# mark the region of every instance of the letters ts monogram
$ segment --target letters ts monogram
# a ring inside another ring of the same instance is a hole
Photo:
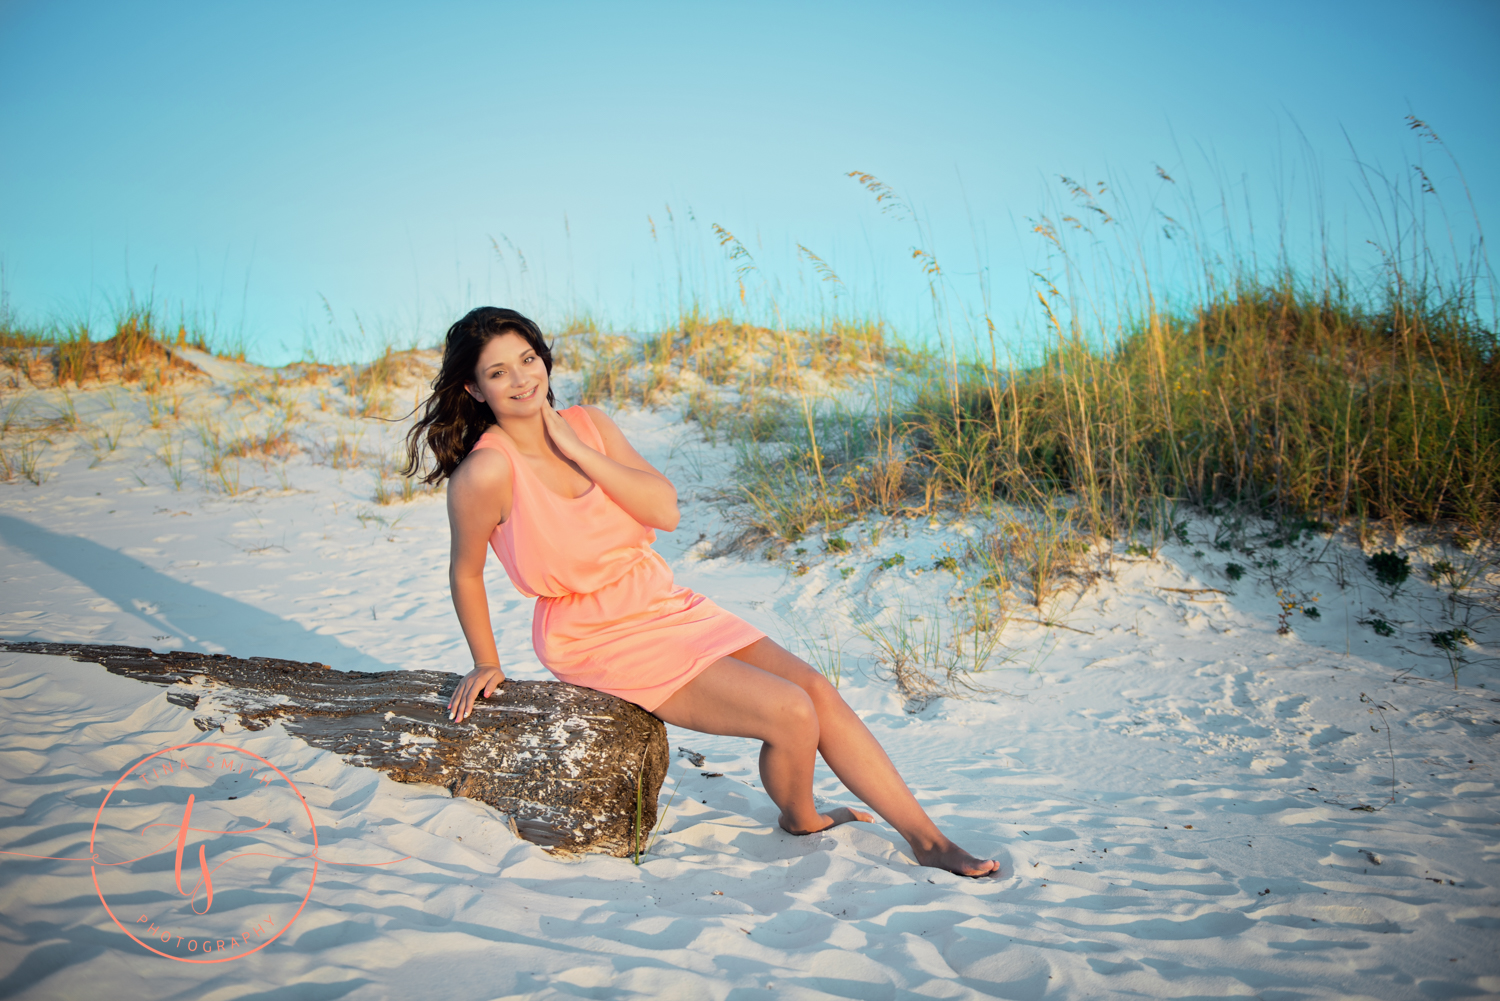
[[[179,894],[195,899],[200,887],[205,893],[205,906],[200,912],[194,903],[190,903],[193,913],[206,914],[211,907],[213,898],[213,889],[211,872],[206,863],[206,850],[203,844],[197,845],[201,876],[200,882],[189,891],[183,889],[182,878],[182,860],[196,794],[189,794],[178,834],[175,859],[175,873],[176,887]]]

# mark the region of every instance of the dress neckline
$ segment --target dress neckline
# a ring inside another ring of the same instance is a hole
[[[484,432],[482,437],[497,434],[497,438],[508,451],[514,453],[516,458],[513,464],[525,467],[525,473],[539,489],[559,501],[568,502],[581,500],[594,494],[597,489],[597,482],[590,480],[587,489],[581,494],[571,497],[563,495],[549,487],[530,468],[526,457],[520,452],[498,424]]]

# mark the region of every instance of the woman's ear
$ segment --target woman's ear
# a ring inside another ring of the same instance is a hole
[[[467,393],[477,401],[481,403],[485,403],[484,397],[478,390],[476,385],[472,383],[465,383],[464,388]]]

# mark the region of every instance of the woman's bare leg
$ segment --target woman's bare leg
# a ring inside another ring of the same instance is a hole
[[[766,792],[781,810],[780,825],[791,833],[803,834],[830,827],[840,819],[817,812],[812,796],[813,765],[819,740],[818,716],[810,696],[798,685],[731,656],[716,662],[654,711],[656,716],[671,724],[702,732],[761,739],[760,772]],[[866,814],[841,819],[872,819]]]
[[[946,837],[921,807],[874,736],[822,674],[767,638],[722,659],[677,693],[655,713],[665,721],[691,729],[720,734],[756,737],[766,742],[761,757],[763,781],[770,796],[782,809],[782,827],[795,832],[822,829],[836,820],[853,819],[818,814],[812,805],[811,786],[814,747],[849,790],[883,817],[908,841],[919,863],[974,877],[999,871],[998,862],[976,859]]]

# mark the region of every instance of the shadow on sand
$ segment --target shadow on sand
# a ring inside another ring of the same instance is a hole
[[[153,635],[168,635],[180,641],[181,648],[329,664],[337,669],[376,672],[396,669],[392,665],[350,648],[333,638],[239,601],[179,581],[117,551],[76,536],[58,534],[18,518],[0,515],[0,541],[69,576],[149,625]],[[34,634],[10,637],[19,640],[57,640],[63,637]]]

